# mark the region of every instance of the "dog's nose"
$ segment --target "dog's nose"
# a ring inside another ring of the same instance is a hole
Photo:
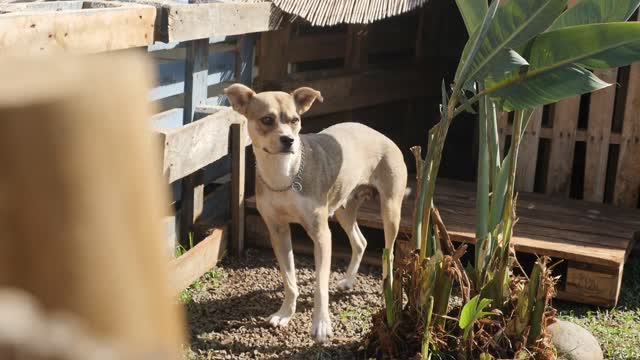
[[[288,136],[282,136],[281,135],[280,140],[281,143],[284,147],[289,148],[291,147],[294,141],[294,140],[292,137]]]

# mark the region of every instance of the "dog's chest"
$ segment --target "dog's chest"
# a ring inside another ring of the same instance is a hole
[[[260,212],[277,219],[281,222],[294,223],[302,223],[307,219],[304,215],[309,213],[310,201],[299,194],[291,192],[284,193],[272,193],[266,194],[257,198],[258,206]]]

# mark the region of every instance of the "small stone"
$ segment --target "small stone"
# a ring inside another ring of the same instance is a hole
[[[547,330],[551,337],[551,340],[558,352],[559,357],[569,360],[603,360],[604,358],[602,351],[598,342],[594,336],[588,331],[582,327],[573,323],[561,320],[557,320],[556,322],[548,326]]]

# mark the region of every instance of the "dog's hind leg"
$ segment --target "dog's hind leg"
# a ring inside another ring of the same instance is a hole
[[[336,211],[335,215],[337,220],[348,236],[352,250],[352,256],[348,268],[344,277],[338,284],[338,290],[348,290],[352,288],[355,282],[357,273],[367,245],[367,242],[360,230],[356,221],[357,211],[361,203],[361,199],[352,199],[345,207]]]
[[[284,300],[280,309],[268,318],[268,322],[274,327],[285,326],[289,323],[296,310],[296,301],[299,294],[296,282],[296,277],[289,224],[280,224],[269,221],[265,219],[270,235],[271,243],[279,265],[284,284]]]
[[[401,219],[401,213],[402,197],[386,198],[386,199],[381,196],[380,200],[381,204],[381,215],[383,222],[385,242],[385,248],[390,250],[391,254],[393,254],[395,240],[399,231],[399,227]],[[383,279],[386,278],[388,270],[383,263]]]

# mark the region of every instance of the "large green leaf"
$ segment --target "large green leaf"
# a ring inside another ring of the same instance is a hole
[[[599,79],[589,71],[577,65],[570,64],[562,67],[547,67],[530,71],[520,74],[516,74],[498,83],[489,83],[486,90],[501,106],[503,111],[511,111],[521,109],[528,109],[547,104],[553,103],[565,98],[598,90],[607,86],[611,85]]]
[[[552,31],[540,35],[532,42],[528,52],[530,67],[525,71],[513,72],[499,80],[488,79],[485,91],[498,100],[506,111],[529,108],[558,101],[564,98],[597,90],[608,85],[585,69],[581,65],[591,68],[607,68],[627,65],[640,59],[640,22],[623,22],[574,26]]]
[[[559,16],[549,29],[549,31],[567,27],[588,24],[603,23],[625,21],[633,14],[640,4],[640,0],[582,0]]]
[[[454,79],[455,85],[453,92],[453,94],[457,96],[463,85],[469,88],[469,83],[472,83],[475,79],[467,76],[471,68],[473,60],[478,52],[485,39],[487,33],[497,12],[499,1],[494,1],[489,8],[484,17],[481,24],[470,37],[465,46],[458,65]],[[447,104],[443,102],[443,106],[447,106]]]
[[[477,54],[473,55],[471,50],[474,46],[472,40],[477,40],[473,35],[463,51],[462,60],[456,75],[456,81],[478,80],[483,78],[487,73],[506,72],[513,68],[499,68],[503,66],[515,66],[511,62],[498,61],[505,58],[505,50],[517,48],[548,28],[565,7],[567,0],[510,0],[504,5],[499,6],[495,16],[487,32],[478,49]],[[469,61],[468,72],[461,71]]]
[[[485,0],[456,0],[457,6],[463,18],[468,34],[471,36],[482,22],[487,12],[488,6],[488,2]]]
[[[612,68],[627,65],[640,59],[640,22],[618,22],[616,23],[592,24],[569,27],[541,34],[533,41],[530,54],[530,70],[548,67],[556,67],[568,64],[575,63],[582,65],[588,68]]]

